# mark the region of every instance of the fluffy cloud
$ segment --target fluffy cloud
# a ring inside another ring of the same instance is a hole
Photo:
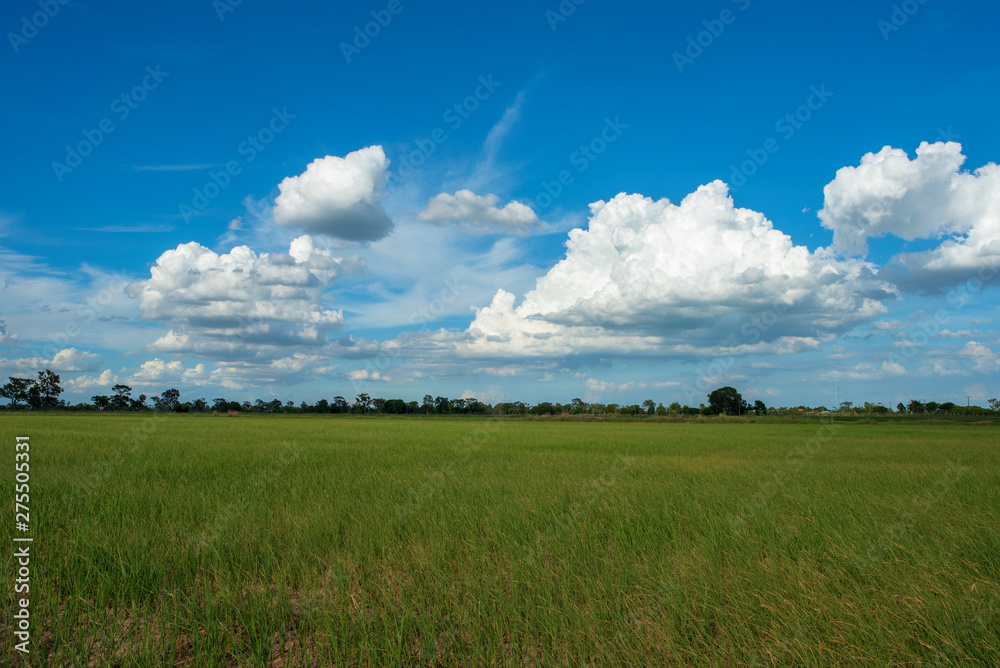
[[[380,203],[389,174],[388,170],[389,162],[380,146],[371,146],[348,154],[346,157],[328,156],[314,160],[301,175],[284,178],[278,186],[280,193],[275,200],[273,211],[274,220],[279,225],[346,240],[363,242],[381,239],[392,231],[393,223]]]
[[[292,355],[276,359],[266,364],[258,364],[243,362],[222,362],[210,373],[209,384],[233,390],[242,390],[255,387],[289,387],[307,380],[329,377],[336,373],[339,367],[331,363],[325,356],[317,354],[296,353]]]
[[[326,250],[317,248],[310,237],[304,236],[292,241],[288,253],[258,254],[246,246],[235,247],[230,253],[220,255],[194,242],[184,244],[162,254],[151,269],[151,278],[130,285],[130,290],[139,300],[139,306],[145,318],[169,322],[174,328],[149,346],[152,351],[170,353],[184,352],[204,355],[253,356],[266,346],[306,345],[316,346],[325,344],[324,333],[338,329],[343,321],[342,312],[323,308],[321,296],[323,291],[341,272],[344,262]]]
[[[0,320],[0,343],[5,343],[9,344],[15,342],[18,338],[17,334],[8,331],[6,322],[4,320]]]
[[[133,384],[143,386],[153,383],[172,382],[180,382],[191,385],[204,385],[209,380],[210,375],[204,364],[198,364],[192,368],[187,368],[179,361],[165,361],[157,358],[142,363],[140,367],[128,381]]]
[[[886,147],[876,154],[866,154],[858,167],[843,167],[824,189],[825,203],[819,215],[824,227],[834,231],[834,245],[843,252],[852,254],[865,253],[867,238],[891,235],[907,240],[950,237],[933,250],[896,256],[891,263],[898,266],[900,285],[926,290],[978,277],[985,281],[993,280],[1000,270],[1000,168],[992,162],[972,172],[960,169],[966,160],[960,144],[952,142],[931,144],[924,142],[918,147],[914,161],[903,150]]]
[[[887,361],[883,361],[881,367],[877,369],[870,363],[865,363],[859,364],[848,370],[840,370],[825,372],[819,377],[823,380],[839,380],[843,379],[856,380],[872,380],[881,379],[887,376],[905,375],[907,373],[905,368],[899,364]]]
[[[364,381],[368,380],[372,381],[391,382],[390,378],[382,375],[379,371],[370,371],[366,369],[351,370],[347,374],[348,378],[353,381]]]
[[[112,373],[110,369],[106,369],[98,376],[91,376],[81,375],[74,379],[67,380],[62,383],[65,390],[71,394],[97,389],[109,389],[118,382],[117,376]]]
[[[58,373],[96,370],[100,362],[100,355],[86,351],[81,351],[74,348],[68,348],[57,351],[52,358],[31,357],[8,360],[0,359],[0,368],[12,368],[23,373],[27,372],[33,375],[35,371],[49,369]]]
[[[1000,370],[1000,357],[988,347],[976,341],[969,341],[959,352],[960,355],[970,358],[975,362],[974,367],[975,371],[983,373],[992,373]]]
[[[460,225],[476,231],[489,232],[495,231],[519,234],[525,234],[544,225],[531,208],[517,201],[511,201],[502,208],[498,206],[499,198],[493,194],[479,196],[469,190],[459,190],[453,195],[442,193],[432,197],[425,209],[417,215],[418,219],[440,225]]]
[[[881,300],[892,297],[891,287],[875,278],[870,264],[857,260],[837,260],[830,251],[796,246],[759,212],[734,207],[725,184],[716,180],[686,197],[679,205],[624,193],[609,201],[592,204],[589,228],[570,231],[566,257],[541,278],[517,307],[514,295],[499,290],[490,306],[477,310],[466,352],[558,355],[607,349],[623,353],[709,354],[720,345],[739,346],[747,351],[791,351],[818,346],[819,342],[886,312]]]

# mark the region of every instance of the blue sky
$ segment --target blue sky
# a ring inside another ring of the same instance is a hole
[[[833,405],[837,399],[891,403],[912,399],[984,402],[998,393],[1000,330],[994,327],[1000,228],[1000,93],[995,38],[1000,12],[993,3],[941,2],[807,4],[745,0],[650,7],[647,3],[357,3],[178,2],[163,6],[34,1],[4,5],[4,187],[0,194],[0,374],[24,376],[45,367],[61,372],[70,401],[85,400],[120,381],[150,395],[177,386],[183,397],[308,400],[358,393],[418,400],[425,394],[514,400],[697,403],[714,387],[728,383],[770,405]]]

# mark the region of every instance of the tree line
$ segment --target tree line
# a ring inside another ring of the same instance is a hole
[[[491,404],[475,399],[425,395],[421,402],[373,397],[366,393],[357,394],[353,402],[338,394],[332,401],[321,399],[314,403],[273,400],[237,401],[219,397],[208,402],[204,397],[181,403],[179,390],[171,388],[151,397],[144,394],[132,397],[133,388],[125,384],[114,384],[109,395],[94,395],[89,403],[69,404],[58,398],[63,392],[60,375],[47,369],[38,373],[38,379],[11,377],[0,389],[0,397],[8,400],[7,410],[128,411],[246,413],[298,413],[422,415],[605,415],[642,416],[751,415],[755,416],[809,414],[932,414],[936,413],[969,414],[1000,412],[1000,399],[989,399],[989,408],[957,405],[952,402],[919,401],[914,399],[907,404],[898,403],[895,411],[883,405],[867,402],[857,406],[846,400],[835,411],[822,406],[767,407],[762,400],[747,402],[735,388],[728,386],[717,388],[707,395],[706,402],[694,407],[674,402],[667,406],[648,399],[639,404],[585,402],[578,397],[565,404],[544,401],[533,405],[519,401]]]

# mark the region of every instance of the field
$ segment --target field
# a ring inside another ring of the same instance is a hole
[[[997,425],[822,421],[686,423],[309,416],[8,415],[0,416],[5,447],[3,533],[14,537],[14,436],[31,436],[31,653],[24,665],[565,666],[1000,666],[1000,440]],[[12,620],[16,566],[10,541],[0,562]],[[0,663],[23,661],[5,623]]]

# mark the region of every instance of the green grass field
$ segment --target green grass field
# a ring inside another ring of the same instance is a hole
[[[8,414],[0,417],[5,439],[3,534],[18,536],[14,523],[14,436],[30,435],[31,653],[25,665],[536,666],[1000,666],[1000,433],[995,425],[973,424],[785,422],[680,423],[353,417]],[[15,608],[13,542],[1,559],[10,620]],[[8,629],[0,642],[3,663],[23,661]]]

